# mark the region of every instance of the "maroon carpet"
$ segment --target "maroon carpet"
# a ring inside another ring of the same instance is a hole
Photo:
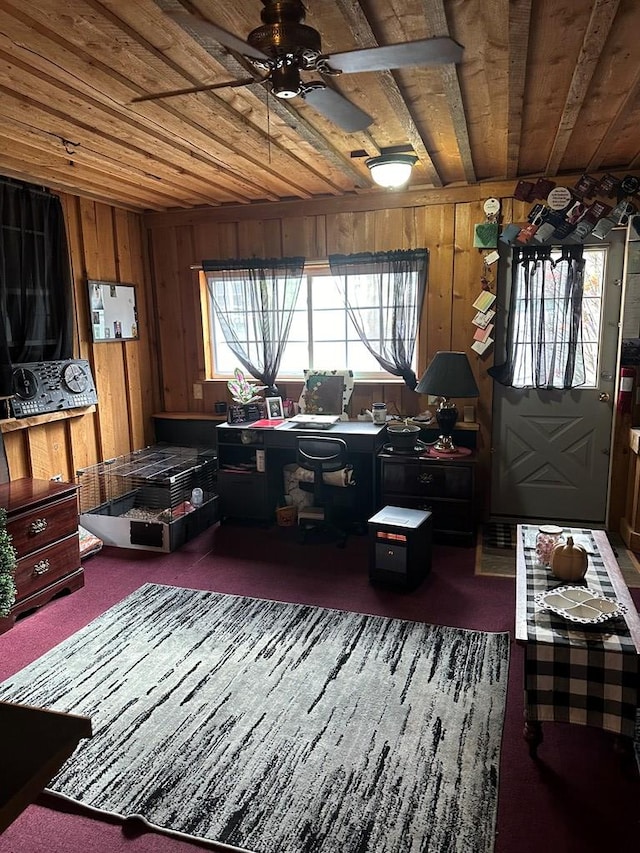
[[[288,528],[263,529],[228,525],[209,531],[170,556],[108,548],[86,561],[86,588],[57,600],[21,620],[0,639],[0,680],[20,669],[147,581],[330,607],[481,630],[514,632],[514,580],[473,576],[474,549],[435,546],[432,576],[415,592],[405,593],[370,586],[367,576],[368,557],[366,537],[351,537],[343,551],[331,545],[299,545]],[[496,853],[601,853],[605,850],[627,849],[640,841],[640,782],[634,762],[623,762],[613,748],[613,737],[596,729],[546,723],[538,761],[531,760],[522,737],[522,650],[513,644],[501,766]],[[100,853],[179,853],[204,847],[150,832],[135,836],[118,822],[92,817],[45,795],[40,804],[29,807],[0,838],[0,853],[77,853],[88,849]],[[634,590],[634,600],[640,605],[640,590]]]

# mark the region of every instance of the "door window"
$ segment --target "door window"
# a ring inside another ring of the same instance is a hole
[[[513,341],[514,355],[513,388],[537,387],[535,359],[541,357],[548,360],[542,372],[547,378],[549,387],[563,387],[565,366],[568,355],[570,334],[568,327],[572,320],[572,314],[565,304],[566,294],[562,263],[553,264],[538,262],[540,274],[532,273],[526,286],[524,281],[525,271],[522,265],[518,265],[518,278],[512,309],[515,313],[514,328],[518,330],[517,339]],[[585,247],[582,308],[577,338],[579,351],[577,356],[583,364],[583,375],[577,383],[582,388],[596,387],[598,374],[598,345],[602,322],[603,290],[606,262],[606,247]],[[560,252],[552,252],[552,262],[560,262]],[[541,350],[537,346],[542,339],[546,346]]]

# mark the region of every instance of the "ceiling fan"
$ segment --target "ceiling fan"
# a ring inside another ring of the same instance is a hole
[[[320,33],[304,24],[306,10],[301,0],[262,0],[261,18],[263,25],[250,32],[246,41],[212,23],[182,11],[166,12],[178,23],[202,36],[211,37],[230,50],[245,57],[256,71],[254,77],[136,97],[132,103],[228,87],[235,87],[267,82],[272,94],[281,99],[289,99],[300,96],[316,110],[348,133],[363,130],[374,121],[370,116],[322,80],[303,81],[300,72],[318,72],[323,78],[342,74],[396,69],[405,67],[458,62],[462,55],[462,46],[446,36],[326,55],[322,53]]]

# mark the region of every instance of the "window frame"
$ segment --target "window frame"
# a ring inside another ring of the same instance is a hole
[[[233,371],[225,372],[216,371],[213,338],[215,323],[212,302],[209,292],[206,273],[200,269],[199,274],[205,374],[208,380],[225,381],[233,377]],[[315,277],[326,277],[333,280],[328,260],[305,263],[301,288],[306,288],[308,293],[311,286],[310,280]],[[355,382],[369,382],[389,384],[394,383],[403,384],[403,379],[381,369],[377,371],[353,371]],[[280,382],[293,382],[302,380],[301,373],[304,368],[315,370],[327,368],[325,364],[313,366],[305,364],[299,375],[280,370],[276,379]],[[313,307],[307,309],[307,345],[312,365],[314,342],[312,335]],[[420,336],[418,336],[414,354],[414,369],[418,373],[417,366],[420,362]],[[358,346],[364,347],[348,315],[346,307],[343,307],[345,318],[345,327],[350,322],[357,339]],[[421,316],[417,327],[420,327]]]

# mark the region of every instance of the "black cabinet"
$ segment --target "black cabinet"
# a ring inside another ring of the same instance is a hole
[[[224,425],[217,428],[218,452],[218,473],[217,486],[222,517],[239,518],[258,521],[267,521],[272,519],[274,511],[274,503],[270,499],[265,463],[264,437],[267,432],[263,429],[248,429],[228,428]]]
[[[475,462],[472,456],[446,460],[417,456],[383,453],[379,455],[380,465],[380,490],[379,503],[381,507],[387,505],[400,506],[432,512],[433,532],[439,538],[470,545],[475,541],[476,523],[475,498]]]

